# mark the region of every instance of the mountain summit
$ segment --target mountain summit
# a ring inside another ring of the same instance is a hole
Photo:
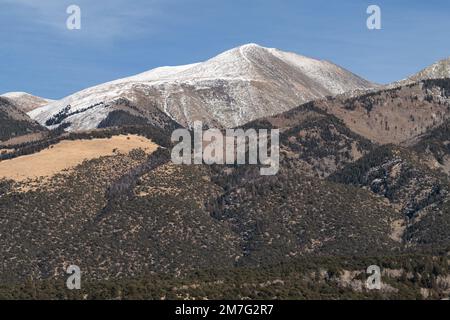
[[[35,96],[25,92],[8,92],[0,96],[6,98],[18,107],[22,112],[28,112],[33,110],[37,108],[48,104],[54,101],[53,100],[47,99],[41,97]]]
[[[149,110],[158,110],[184,126],[191,126],[195,120],[200,120],[209,126],[235,127],[261,117],[280,113],[308,101],[357,89],[372,88],[373,84],[330,62],[322,61],[275,49],[262,47],[256,44],[248,44],[227,51],[207,61],[183,66],[158,68],[130,77],[110,82],[89,88],[30,112],[30,116],[48,127],[54,127],[63,123],[68,124],[68,130],[75,131],[95,128],[115,110],[122,110],[147,119]]]
[[[450,78],[450,56],[448,58],[438,61],[404,80],[400,81],[394,84],[398,83],[402,84],[420,81],[422,80],[437,79],[446,78]]]

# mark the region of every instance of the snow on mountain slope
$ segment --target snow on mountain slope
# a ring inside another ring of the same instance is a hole
[[[430,79],[442,78],[446,78],[450,77],[450,58],[446,58],[448,59],[441,60],[435,63],[416,74],[409,78],[410,80],[415,81]]]
[[[33,110],[37,108],[48,104],[54,101],[52,100],[43,98],[31,95],[25,92],[7,92],[9,93],[2,94],[1,97],[7,98],[15,104],[17,108],[24,112],[28,112]]]
[[[399,85],[403,85],[423,80],[435,79],[446,78],[450,78],[450,56],[449,58],[441,60],[427,67],[415,74],[403,80],[394,83],[389,86],[391,87],[397,86]]]
[[[209,126],[235,127],[260,117],[281,113],[305,102],[326,96],[339,94],[351,90],[372,88],[373,84],[329,62],[316,60],[295,54],[262,47],[255,44],[248,44],[225,52],[205,62],[183,66],[158,68],[130,77],[117,80],[86,89],[65,98],[29,112],[30,117],[51,128],[64,123],[71,123],[67,130],[74,131],[94,128],[116,108],[114,102],[120,98],[129,100],[133,107],[133,111],[144,117],[149,106],[156,107],[184,126],[191,126],[195,120],[201,120]]]

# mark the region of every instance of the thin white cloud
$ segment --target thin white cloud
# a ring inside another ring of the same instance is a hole
[[[31,23],[48,26],[63,35],[73,36],[75,34],[66,29],[66,21],[69,15],[66,12],[67,7],[71,5],[78,5],[81,9],[81,30],[77,31],[80,37],[89,40],[112,40],[125,37],[142,34],[148,34],[153,32],[152,27],[156,27],[156,23],[152,23],[154,18],[161,17],[162,14],[158,7],[160,0],[140,0],[136,1],[118,0],[99,1],[85,0],[45,0],[41,1],[31,0],[0,0],[0,3],[8,4],[11,7],[16,8],[15,12],[19,12],[23,20],[24,18]]]

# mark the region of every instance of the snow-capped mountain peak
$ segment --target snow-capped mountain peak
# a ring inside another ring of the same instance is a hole
[[[444,78],[450,78],[450,57],[439,61],[438,61],[415,74],[407,78],[393,83],[388,86],[393,87],[406,84],[411,83],[417,82],[423,80],[435,79]]]
[[[133,112],[147,118],[148,105],[154,106],[182,125],[190,126],[195,120],[201,120],[209,125],[227,127],[239,126],[254,119],[283,112],[302,103],[329,95],[336,95],[350,90],[371,88],[373,84],[331,63],[310,58],[272,48],[267,48],[251,43],[224,52],[204,62],[180,66],[158,68],[133,76],[113,81],[80,91],[61,100],[53,102],[30,112],[30,116],[46,126],[53,127],[66,123],[70,123],[68,130],[84,130],[96,128],[116,107],[113,103],[120,98],[129,100],[133,107]]]
[[[428,79],[446,78],[450,77],[450,56],[449,58],[441,60],[424,69],[418,73],[409,78],[411,80],[416,81]]]
[[[47,99],[41,97],[35,96],[25,92],[10,92],[0,95],[0,96],[8,99],[13,102],[15,106],[24,112],[28,112],[35,109],[53,102],[53,100]]]

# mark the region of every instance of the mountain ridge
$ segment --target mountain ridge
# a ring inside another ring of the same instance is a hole
[[[74,114],[69,113],[63,123],[71,123],[67,130],[75,131],[95,128],[113,109],[110,104],[120,98],[129,99],[145,114],[145,105],[153,105],[183,126],[191,126],[194,120],[199,120],[210,126],[235,127],[260,117],[286,111],[302,103],[320,98],[345,92],[349,90],[371,88],[375,85],[332,63],[313,59],[271,48],[265,48],[255,44],[248,44],[227,51],[204,62],[182,66],[157,68],[131,77],[120,79],[82,90],[63,99],[29,112],[30,116],[42,124],[68,106]]]
[[[418,72],[410,76],[405,79],[392,83],[391,86],[404,85],[423,80],[437,79],[444,78],[450,78],[450,57],[447,57],[436,62],[424,68]]]
[[[1,95],[0,96],[7,99],[11,101],[15,104],[17,108],[26,113],[50,103],[54,101],[50,99],[44,98],[30,94],[26,92],[8,92]]]

